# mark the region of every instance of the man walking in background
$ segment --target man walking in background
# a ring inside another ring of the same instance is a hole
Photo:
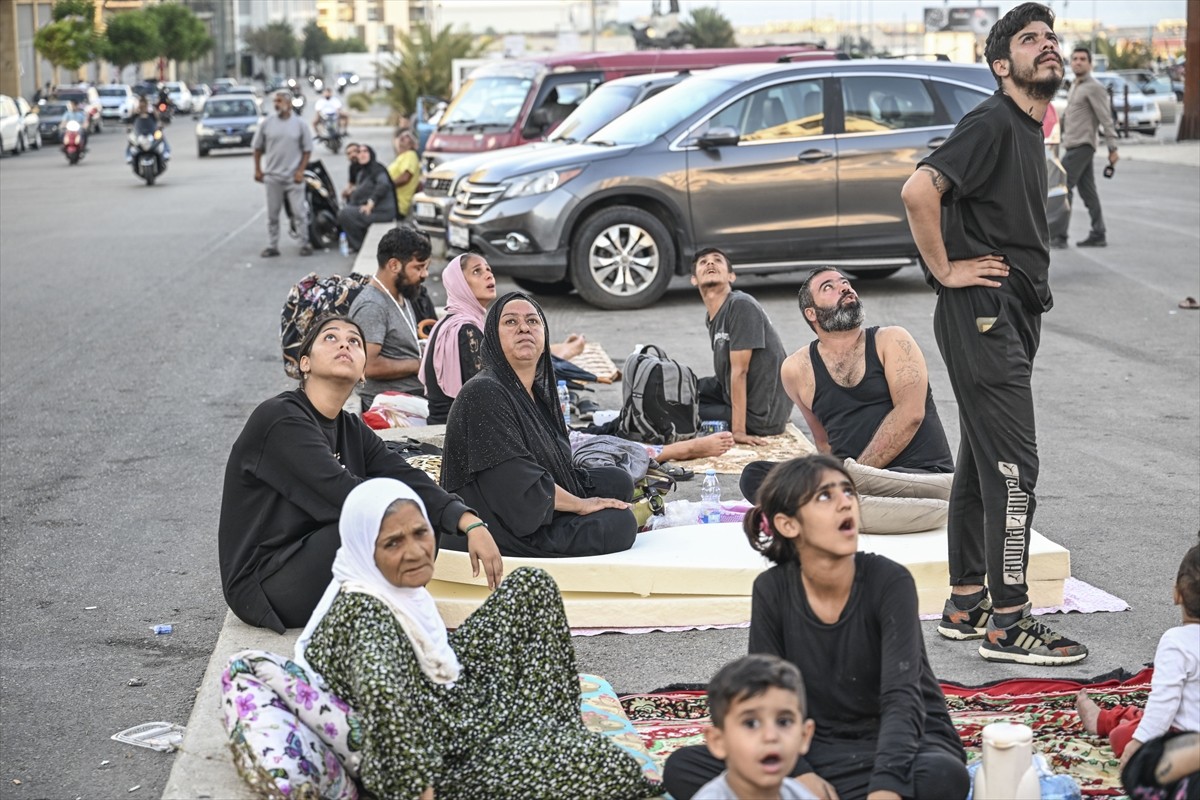
[[[1062,142],[1065,152],[1062,162],[1067,172],[1068,199],[1073,202],[1073,194],[1076,187],[1090,215],[1091,229],[1087,237],[1075,244],[1080,247],[1103,247],[1107,246],[1106,231],[1096,184],[1093,163],[1098,144],[1098,130],[1103,130],[1110,167],[1118,161],[1117,135],[1112,116],[1111,103],[1106,88],[1092,76],[1092,60],[1090,51],[1084,47],[1076,47],[1071,56],[1071,67],[1076,79],[1070,89],[1062,126]],[[1053,240],[1050,245],[1060,249],[1068,246],[1067,239],[1064,235]]]
[[[279,90],[274,93],[273,102],[276,113],[262,119],[252,141],[255,166],[255,181],[265,184],[267,193],[267,217],[269,244],[260,255],[265,258],[279,256],[279,215],[286,195],[303,243],[300,250],[302,256],[312,255],[312,248],[308,240],[308,214],[304,186],[304,174],[313,146],[312,129],[292,112],[291,91]]]

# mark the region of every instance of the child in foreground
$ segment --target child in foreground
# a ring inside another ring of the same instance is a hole
[[[1174,589],[1174,603],[1182,608],[1182,624],[1167,630],[1160,639],[1155,655],[1151,689],[1144,712],[1136,707],[1124,706],[1103,709],[1082,690],[1077,695],[1076,706],[1083,727],[1092,734],[1107,735],[1114,752],[1120,759],[1123,768],[1141,745],[1171,731],[1200,731],[1200,545],[1195,545],[1185,554],[1178,571]]]
[[[706,732],[706,743],[713,755],[725,761],[726,770],[706,784],[693,797],[697,800],[818,800],[805,786],[788,776],[799,757],[806,753],[813,735],[814,722],[806,717],[805,691],[799,669],[775,655],[754,654],[730,663],[721,669],[709,684],[708,695],[712,726]]]

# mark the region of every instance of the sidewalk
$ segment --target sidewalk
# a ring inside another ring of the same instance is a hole
[[[1180,142],[1155,139],[1145,139],[1141,140],[1122,140],[1119,146],[1120,160],[1141,161],[1172,164],[1200,168],[1200,140]]]

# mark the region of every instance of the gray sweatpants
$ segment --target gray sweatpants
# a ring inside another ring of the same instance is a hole
[[[269,246],[278,250],[279,242],[279,219],[285,195],[297,220],[297,229],[300,233],[302,242],[307,241],[308,229],[308,214],[304,183],[296,183],[289,177],[281,179],[268,175],[263,178],[267,194],[267,218]]]

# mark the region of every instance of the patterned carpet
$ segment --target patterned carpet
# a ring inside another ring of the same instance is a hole
[[[1102,707],[1118,704],[1145,706],[1152,670],[1146,669],[1134,676],[1086,684],[1067,680],[1012,680],[975,688],[942,684],[949,710],[971,761],[979,756],[981,729],[995,721],[1023,722],[1034,730],[1034,747],[1045,755],[1055,773],[1068,773],[1080,784],[1084,797],[1123,797],[1116,760],[1105,738],[1093,736],[1083,731],[1074,708],[1074,695],[1084,687]],[[670,754],[684,746],[703,743],[703,731],[709,724],[707,701],[704,691],[666,691],[648,694],[628,695],[620,698],[623,709],[641,736],[650,755],[660,766]]]

